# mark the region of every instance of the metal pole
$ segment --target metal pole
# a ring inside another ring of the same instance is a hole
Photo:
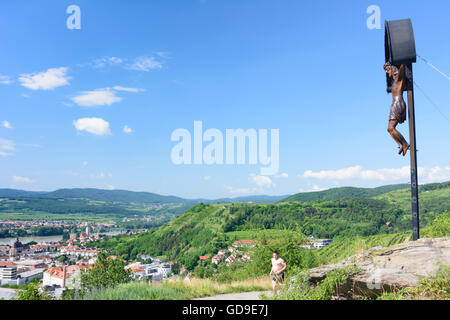
[[[412,69],[412,65],[409,65],[410,71],[410,84],[408,92],[408,109],[409,123],[410,145],[410,161],[411,183],[411,194],[412,216],[413,241],[418,240],[419,238],[419,202],[418,189],[417,166],[417,158],[416,141],[415,122],[414,99],[413,74]]]

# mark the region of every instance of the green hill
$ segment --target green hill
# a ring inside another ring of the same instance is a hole
[[[409,231],[411,227],[411,217],[407,194],[410,192],[406,189],[392,191],[376,198],[369,198],[300,202],[285,202],[273,204],[199,204],[180,216],[160,227],[134,237],[121,237],[110,239],[98,244],[126,258],[134,259],[138,253],[162,256],[182,262],[188,265],[195,265],[199,255],[213,255],[218,249],[227,247],[233,240],[247,236],[251,237],[254,231],[268,229],[274,237],[284,230],[298,231],[308,236],[311,235],[317,238],[353,237],[395,233]],[[420,188],[421,206],[421,226],[425,226],[434,215],[450,210],[450,186],[442,183],[430,188],[426,186]],[[390,228],[385,224],[390,221]]]
[[[50,192],[37,192],[9,189],[0,189],[0,198],[18,197],[58,199],[84,199],[97,201],[116,202],[139,203],[149,204],[178,203],[182,203],[189,202],[189,200],[173,196],[166,196],[148,192],[136,192],[124,190],[107,190],[91,188],[73,188],[71,189],[60,189]]]
[[[419,187],[419,211],[422,215],[428,212],[439,212],[443,209],[450,211],[450,182],[444,182],[442,183],[436,183],[421,185]],[[406,188],[397,190],[374,197],[376,199],[387,200],[390,204],[399,206],[405,210],[410,210],[411,206],[411,191],[409,186]]]
[[[328,190],[313,192],[305,192],[296,194],[288,197],[282,200],[283,202],[298,201],[306,202],[318,200],[336,200],[340,199],[361,198],[368,198],[373,197],[390,192],[395,190],[409,188],[409,184],[398,184],[394,185],[388,185],[375,188],[342,187],[329,189]]]
[[[187,202],[187,200],[173,196],[165,196],[148,192],[136,192],[124,190],[107,190],[90,188],[82,189],[74,188],[76,189],[60,189],[46,194],[47,197],[52,198],[79,198],[97,201],[140,203],[152,204],[171,203],[182,203]]]

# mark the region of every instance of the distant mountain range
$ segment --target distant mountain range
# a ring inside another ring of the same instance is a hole
[[[23,197],[36,198],[59,199],[84,199],[97,201],[116,202],[141,203],[146,204],[180,203],[184,203],[190,201],[179,197],[171,196],[166,196],[148,192],[136,192],[124,190],[109,190],[90,188],[74,188],[72,189],[60,189],[49,192],[41,192],[27,191],[12,189],[0,189],[0,197]]]
[[[175,196],[169,196],[161,195],[149,192],[137,192],[125,190],[108,190],[92,188],[73,188],[69,189],[59,189],[51,192],[41,191],[29,191],[13,189],[0,189],[0,198],[15,198],[20,197],[35,198],[58,199],[84,199],[96,201],[115,202],[140,203],[145,204],[162,204],[169,203],[173,204],[196,203],[204,202],[205,203],[239,203],[246,202],[269,203],[273,203],[288,197],[288,195],[278,196],[259,195],[251,196],[246,196],[234,198],[224,198],[212,200],[206,199],[187,199]]]
[[[169,196],[161,195],[149,192],[138,192],[123,190],[108,190],[92,188],[82,188],[60,189],[51,192],[39,191],[28,191],[13,189],[0,189],[0,198],[22,197],[35,198],[58,199],[84,199],[96,201],[137,203],[146,204],[164,204],[168,203],[175,204],[198,203],[270,203],[290,201],[296,201],[333,200],[347,198],[366,198],[376,196],[396,190],[408,188],[409,184],[397,184],[371,188],[343,187],[330,189],[317,192],[305,192],[292,195],[271,196],[267,195],[259,195],[245,196],[233,198],[222,198],[213,200],[203,199],[187,199],[175,196]]]

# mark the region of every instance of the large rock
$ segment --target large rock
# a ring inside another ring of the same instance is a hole
[[[346,297],[353,297],[358,295],[362,295],[371,297],[379,295],[384,291],[390,291],[401,288],[418,286],[420,279],[435,275],[442,265],[450,266],[450,237],[436,239],[432,238],[426,238],[394,245],[387,248],[379,247],[372,248],[364,253],[355,255],[336,264],[323,266],[309,270],[310,281],[314,284],[326,277],[326,273],[334,269],[355,266],[360,270],[358,273],[349,276],[347,283],[343,284],[338,290],[338,295]]]

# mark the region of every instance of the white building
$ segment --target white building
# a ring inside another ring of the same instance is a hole
[[[81,271],[80,270],[86,266],[80,265],[70,265],[72,266],[67,266],[53,267],[45,271],[43,277],[43,286],[53,286],[62,288],[66,287],[69,288],[73,288],[78,287],[78,283],[79,277]]]
[[[332,241],[332,239],[317,239],[312,241],[312,248],[316,249],[318,248],[322,248],[328,246]]]
[[[163,263],[155,262],[151,264],[141,264],[140,262],[136,262],[125,267],[125,269],[130,269],[133,273],[133,277],[138,280],[148,279],[154,281],[160,281],[168,277],[171,273],[171,265],[168,263]]]
[[[80,248],[76,246],[68,246],[64,247],[61,247],[60,252],[62,254],[66,254],[72,256],[88,257],[92,257],[96,256],[99,252],[99,250],[91,249]]]
[[[42,268],[35,268],[19,272],[18,271],[17,265],[11,262],[2,262],[0,265],[0,284],[3,285],[7,284],[8,285],[21,285],[29,282],[33,279],[42,277],[43,271],[46,269]]]

